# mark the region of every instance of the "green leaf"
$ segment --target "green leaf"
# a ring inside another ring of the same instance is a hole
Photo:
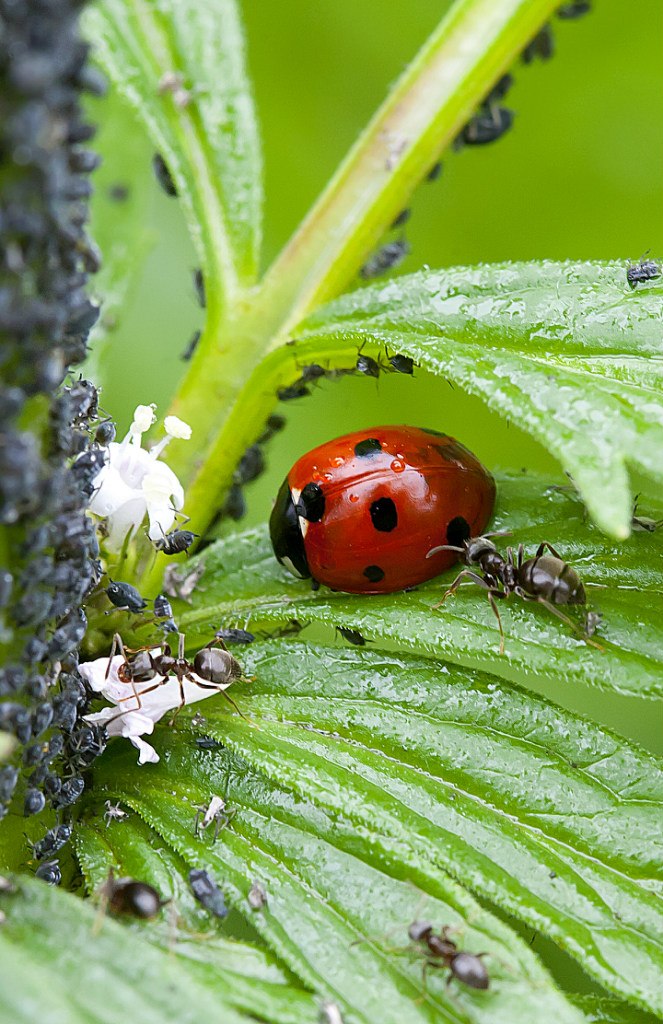
[[[643,1013],[642,1010],[631,1007],[621,1001],[593,996],[572,996],[573,1001],[584,1014],[588,1024],[657,1024],[660,1018]]]
[[[350,293],[313,314],[296,330],[297,344],[287,349],[288,360],[295,356],[301,364],[329,357],[340,364],[363,343],[367,354],[384,347],[407,354],[427,370],[456,382],[536,438],[556,456],[575,481],[595,521],[609,534],[622,539],[629,534],[632,504],[628,482],[629,466],[663,483],[663,337],[660,326],[663,313],[663,288],[656,286],[630,291],[623,266],[615,263],[540,263],[502,264],[419,273]]]
[[[147,773],[136,767],[132,753],[113,751],[97,776],[97,787],[133,806],[158,833],[151,845],[167,842],[191,865],[205,867],[218,879],[237,910],[244,914],[281,961],[321,996],[333,999],[350,1020],[396,1022],[444,1021],[498,1024],[558,1016],[563,1022],[582,1020],[556,989],[530,949],[513,931],[484,909],[444,872],[429,867],[425,899],[419,871],[410,871],[405,858],[395,865],[376,859],[372,840],[351,822],[350,806],[339,814],[314,797],[301,800],[295,792],[251,771],[248,764],[223,753],[207,756],[197,753],[190,734],[165,737],[166,752],[162,763]],[[445,983],[445,972],[430,972],[425,994],[421,985],[421,958],[408,948],[407,927],[417,915],[458,927],[457,942],[462,949],[489,952],[490,990],[477,993],[458,985],[452,995]],[[212,794],[227,791],[228,804],[238,812],[216,842],[210,833],[194,834],[194,807],[206,804]],[[268,892],[266,908],[255,914],[249,907],[246,894],[257,878]],[[213,716],[207,721],[214,732],[222,721]],[[273,659],[274,650],[265,649],[265,657]],[[132,839],[120,840],[126,850]],[[266,718],[260,728],[271,729]]]
[[[152,188],[150,164],[151,149],[143,131],[134,119],[132,109],[115,95],[111,94],[94,107],[94,114],[99,120],[101,130],[95,138],[95,150],[102,156],[102,164],[94,176],[95,190],[91,204],[91,233],[102,254],[102,267],[94,279],[94,288],[102,303],[101,315],[91,334],[90,351],[85,370],[96,383],[103,383],[103,357],[106,343],[110,341],[125,302],[153,242],[153,234],[146,225],[145,210]],[[118,138],[123,139],[123,145],[118,147]]]
[[[41,882],[22,877],[16,893],[0,896],[0,904],[7,917],[0,931],[0,1019],[7,1024],[34,1024],[35,1020],[58,1024],[105,1024],[124,1020],[152,1024],[199,1024],[201,1019],[217,1020],[222,1013],[224,1024],[239,1024],[246,1019],[225,1002],[222,993],[201,982],[173,956],[142,940],[143,925],[134,932],[109,918],[101,919],[95,906]]]
[[[237,908],[243,910],[248,887],[257,876],[273,896],[263,938],[303,982],[325,992],[371,1019],[392,1004],[389,958],[382,977],[376,966],[347,957],[351,942],[397,931],[402,940],[410,919],[422,916],[446,925],[462,920],[463,946],[492,953],[490,964],[511,1013],[528,1003],[509,983],[537,977],[519,941],[474,901],[470,893],[552,939],[607,989],[654,1012],[663,1012],[660,976],[663,965],[663,929],[660,824],[663,801],[663,768],[656,759],[586,720],[491,677],[435,661],[375,650],[348,650],[278,640],[252,645],[241,660],[252,683],[233,692],[246,718],[229,715],[221,698],[202,705],[203,733],[216,737],[231,753],[197,751],[192,735],[160,733],[154,740],[163,758],[159,767],[135,768],[135,752],[113,751],[96,775],[97,791],[132,805],[191,865],[211,866],[230,887]],[[213,793],[223,795],[237,813],[218,841],[193,835],[194,806],[207,804]],[[536,981],[524,1020],[549,1019],[542,1011],[544,981]],[[491,1022],[497,1020],[497,1007],[471,998],[464,1008],[472,1021],[489,1005]],[[376,979],[374,992],[353,986],[357,975]],[[443,904],[419,902],[409,885]],[[323,901],[316,914],[306,908],[311,898]]]
[[[257,271],[261,213],[261,162],[255,117],[244,65],[244,43],[234,0],[163,0],[158,5],[144,0],[103,0],[86,12],[86,32],[96,48],[96,55],[120,91],[134,109],[171,172],[208,282],[208,298],[211,304],[253,282]],[[182,84],[169,90],[167,76]]]
[[[293,975],[278,966],[273,956],[264,949],[257,934],[234,911],[220,925],[195,901],[187,880],[188,870],[182,858],[169,849],[141,819],[134,815],[130,819],[114,823],[102,833],[94,827],[78,826],[75,839],[77,851],[90,888],[97,891],[106,880],[111,869],[124,875],[150,881],[163,898],[171,900],[173,908],[142,933],[149,941],[176,956],[191,974],[218,992],[224,1002],[239,1010],[279,1024],[309,1024],[316,1020],[316,1002],[311,994],[301,989]]]
[[[293,579],[276,563],[265,527],[211,545],[200,557],[206,570],[190,607],[182,606],[177,617],[192,643],[209,638],[221,624],[251,616],[253,622],[282,622],[290,619],[358,629],[367,640],[396,649],[447,659],[463,666],[486,670],[501,678],[554,683],[559,689],[583,684],[628,695],[655,698],[663,697],[663,575],[661,571],[662,535],[636,531],[627,541],[615,542],[584,521],[581,503],[564,494],[546,491],[546,481],[532,476],[498,477],[498,503],[491,529],[507,530],[533,554],[540,541],[547,540],[579,571],[589,595],[590,605],[604,613],[596,638],[603,650],[592,649],[542,607],[513,598],[499,606],[505,633],[505,654],[500,657],[497,624],[483,591],[473,586],[462,587],[441,608],[434,608],[457,573],[457,568],[411,592],[367,597],[321,591],[314,595],[308,583]]]

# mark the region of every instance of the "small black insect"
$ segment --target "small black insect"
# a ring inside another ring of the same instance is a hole
[[[156,889],[147,883],[127,877],[115,879],[112,872],[101,890],[101,894],[105,899],[111,912],[118,915],[126,915],[144,919],[155,918],[163,906],[167,904],[169,900],[162,900]]]
[[[554,38],[550,25],[544,25],[540,31],[533,37],[522,52],[522,59],[525,64],[529,64],[538,58],[545,62],[554,56]]]
[[[210,736],[202,736],[196,738],[195,742],[197,747],[202,750],[209,750],[207,751],[223,749],[223,744],[219,741]]]
[[[507,73],[501,77],[493,87],[484,100],[485,105],[490,105],[504,98],[513,85],[514,80],[511,74]]]
[[[401,239],[388,243],[375,252],[371,258],[363,265],[360,271],[360,276],[367,280],[377,277],[397,267],[411,251],[409,245],[405,239]]]
[[[72,830],[71,826],[63,824],[50,829],[42,839],[37,841],[32,848],[33,856],[38,860],[42,860],[46,857],[52,856],[58,852],[71,838]]]
[[[641,515],[638,511],[639,495],[637,495],[634,502],[631,523],[634,531],[654,533],[663,526],[663,519],[654,520],[650,517]]]
[[[253,444],[247,448],[239,462],[234,475],[235,482],[239,484],[245,484],[251,482],[264,472],[265,468],[265,460],[260,444]]]
[[[392,229],[403,225],[409,221],[412,212],[410,208],[404,208],[398,215],[394,220],[391,225]]]
[[[296,382],[292,385],[280,388],[277,391],[277,396],[280,401],[289,401],[310,395],[310,390],[305,384]]]
[[[216,883],[205,869],[192,869],[189,874],[189,882],[193,895],[205,908],[218,918],[222,919],[226,917],[228,913],[223,894]]]
[[[111,581],[105,589],[106,594],[113,605],[120,610],[126,610],[132,613],[137,614],[147,607],[147,602],[133,585],[123,582]]]
[[[225,644],[249,644],[255,641],[255,635],[247,630],[238,628],[220,628],[215,634],[215,638],[221,641]]]
[[[231,486],[225,500],[222,511],[224,515],[230,518],[234,521],[238,521],[246,515],[247,509],[246,503],[241,485],[235,481]]]
[[[557,9],[557,17],[563,20],[574,20],[590,12],[591,10],[591,4],[590,0],[574,0],[574,2],[564,4]]]
[[[126,185],[119,183],[109,186],[107,191],[108,197],[115,202],[124,202],[129,198],[130,190]]]
[[[661,264],[653,260],[643,260],[639,262],[629,265],[626,272],[627,281],[631,289],[635,289],[639,284],[659,278],[662,272]]]
[[[49,885],[59,885],[61,881],[61,873],[57,859],[53,859],[40,863],[35,872],[35,876]]]
[[[201,267],[193,270],[193,282],[196,295],[199,304],[202,308],[206,308],[206,295],[204,278]]]
[[[337,627],[337,632],[349,643],[356,646],[365,646],[366,641],[359,631],[344,627]]]
[[[159,551],[166,555],[175,555],[187,551],[199,535],[187,530],[174,530],[154,542],[154,547]]]
[[[400,354],[396,354],[392,356],[387,355],[388,362],[395,372],[413,376],[414,370],[414,361],[411,357]]]
[[[192,358],[201,336],[201,330],[195,330],[193,333],[187,345],[180,358],[184,361],[188,361]]]
[[[274,414],[269,416],[266,422],[265,427],[262,433],[259,437],[257,443],[264,444],[270,440],[274,435],[282,430],[285,426],[286,421],[284,417],[277,414]]]
[[[357,357],[356,366],[356,371],[366,376],[372,377],[376,379],[379,378],[380,372],[380,364],[372,357],[361,354]]]
[[[458,950],[457,944],[450,938],[450,927],[443,927],[437,935],[431,923],[423,921],[415,921],[409,926],[408,933],[410,940],[420,945],[425,958],[423,968],[424,980],[427,968],[447,968],[450,973],[447,981],[448,985],[454,978],[470,988],[484,990],[488,988],[490,980],[488,972],[481,959],[488,953],[472,954]]]
[[[165,594],[159,594],[154,600],[153,608],[155,617],[157,618],[168,619],[172,618],[173,614],[172,608],[170,602]]]
[[[157,152],[152,159],[152,165],[157,181],[167,196],[176,197],[178,194],[177,189],[167,165],[161,154]]]
[[[46,801],[43,793],[36,789],[28,788],[25,793],[23,811],[26,817],[40,813],[44,809]]]
[[[513,113],[506,108],[492,104],[483,107],[477,114],[464,128],[459,137],[458,141],[466,145],[483,145],[499,140],[511,126],[513,122]]]
[[[94,439],[97,444],[103,447],[105,447],[115,440],[116,434],[116,429],[115,425],[111,419],[107,419],[98,424],[95,431]]]

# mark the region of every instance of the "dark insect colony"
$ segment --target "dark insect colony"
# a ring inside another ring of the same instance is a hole
[[[79,2],[28,0],[19,4],[3,3],[0,39],[0,337],[2,341],[2,384],[0,388],[0,524],[9,534],[10,561],[0,571],[0,599],[3,628],[15,654],[0,669],[0,728],[10,732],[20,744],[13,761],[0,768],[0,817],[4,816],[13,797],[17,809],[30,816],[49,806],[64,818],[84,787],[82,773],[106,744],[103,731],[80,720],[89,698],[77,671],[77,649],[87,628],[83,604],[101,577],[95,528],[85,514],[94,476],[106,458],[104,447],[112,437],[112,425],[99,412],[97,391],[88,380],[66,379],[70,369],[86,357],[88,336],[99,310],[85,294],[87,275],[99,269],[99,254],[85,232],[91,186],[86,176],[98,166],[98,157],[85,146],[95,132],[83,119],[80,102],[83,93],[101,94],[105,84],[87,61],[88,48],[78,31]],[[38,876],[55,884],[61,876],[55,856],[69,837],[69,825],[62,821],[33,846]]]

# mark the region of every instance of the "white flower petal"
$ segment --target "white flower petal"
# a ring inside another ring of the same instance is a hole
[[[139,757],[138,762],[140,766],[146,763],[157,763],[161,760],[155,749],[148,743],[137,737],[132,737],[131,740],[132,744],[139,750]]]
[[[108,676],[105,675],[108,668],[109,660],[107,657],[97,659],[93,661],[82,663],[79,667],[79,673],[92,690],[96,692],[102,692],[110,685],[114,683],[119,684],[117,673],[119,666],[123,660],[121,656],[115,656],[112,661]]]

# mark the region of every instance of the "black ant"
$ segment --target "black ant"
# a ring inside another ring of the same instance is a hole
[[[428,552],[429,557],[441,550],[458,551],[468,568],[462,570],[443,596],[437,607],[456,591],[463,581],[467,580],[484,588],[498,623],[500,634],[500,654],[504,654],[504,633],[495,598],[507,598],[513,593],[527,601],[536,601],[582,636],[586,643],[602,650],[573,620],[558,609],[555,605],[586,605],[586,594],[583,584],[575,570],[565,562],[549,542],[540,543],[534,558],[524,560],[523,544],[519,545],[516,556],[512,548],[508,548],[506,559],[486,536],[465,539],[462,546],[444,545],[435,547]],[[478,566],[482,576],[471,569]]]
[[[170,645],[165,644],[161,653],[155,656],[151,653],[158,645],[129,652],[128,657],[120,635],[116,633],[113,640],[106,676],[110,673],[113,658],[118,651],[124,660],[116,672],[120,682],[131,684],[133,693],[120,701],[136,698],[138,711],[142,707],[141,696],[154,690],[165,683],[173,675],[178,681],[181,700],[175,715],[186,705],[184,679],[203,689],[219,690],[238,712],[237,704],[224,692],[226,687],[242,676],[242,669],[239,663],[226,649],[221,640],[216,638],[196,653],[192,662],[184,657],[185,635],[179,632],[177,657],[173,655]],[[153,681],[158,677],[157,681],[139,691],[134,684]]]
[[[450,937],[450,929],[447,925],[441,929],[440,933],[436,934],[431,923],[424,921],[415,921],[409,926],[408,935],[411,941],[418,943],[422,947],[426,958],[423,966],[424,982],[427,968],[449,968],[448,986],[454,978],[470,988],[484,990],[489,987],[489,974],[481,959],[488,953],[475,954],[459,951],[457,945]]]

